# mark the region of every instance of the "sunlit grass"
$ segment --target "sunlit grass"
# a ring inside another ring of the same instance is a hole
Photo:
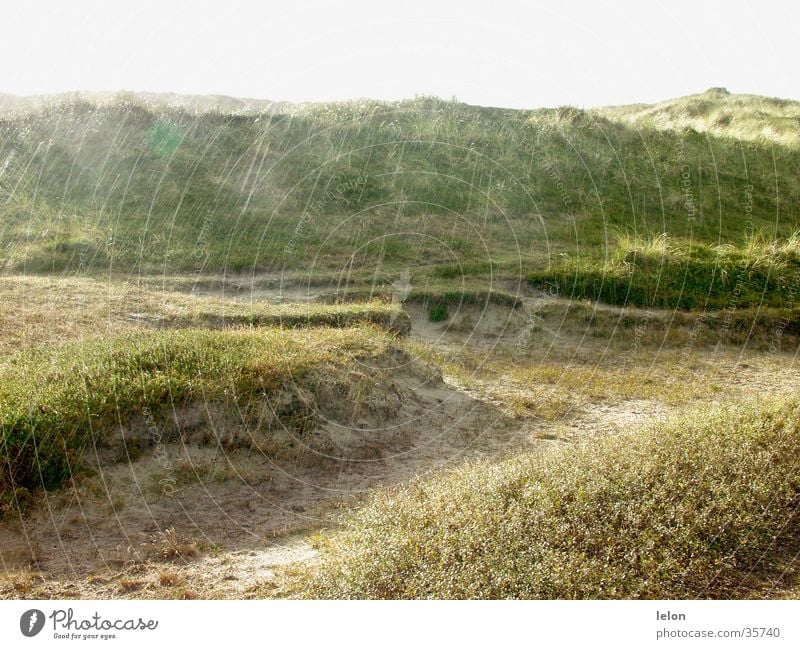
[[[259,326],[309,327],[316,326],[344,327],[366,322],[400,333],[408,332],[408,316],[397,305],[384,300],[369,300],[369,295],[364,296],[364,301],[328,304],[315,302],[281,304],[259,299],[239,299],[209,296],[203,297],[176,290],[159,290],[156,280],[140,285],[120,279],[96,279],[23,276],[0,277],[0,299],[4,306],[0,319],[0,350],[7,353],[44,344],[76,340],[91,340],[141,329],[165,329],[195,327],[224,328]],[[174,278],[173,282],[180,283],[181,278]]]
[[[741,245],[704,243],[688,240],[676,240],[665,234],[651,238],[619,236],[608,257],[589,255],[564,259],[549,269],[531,273],[528,278],[536,286],[555,287],[561,296],[602,301],[613,304],[647,307],[707,310],[731,308],[765,307],[790,308],[797,306],[797,295],[800,284],[800,255],[798,251],[798,232],[785,239],[768,239],[762,234],[751,236]]]
[[[795,401],[707,410],[649,429],[543,454],[530,454],[499,463],[473,462],[439,477],[381,493],[347,521],[345,530],[322,539],[323,562],[306,571],[296,586],[304,596],[328,598],[659,598],[735,597],[747,592],[754,578],[774,568],[773,558],[776,545],[795,542],[799,523],[794,509],[800,490],[796,475],[800,440],[800,412]]]
[[[597,113],[633,124],[642,128],[655,128],[667,130],[680,130],[690,128],[698,132],[753,142],[770,142],[779,145],[797,147],[800,143],[798,136],[797,123],[800,118],[800,105],[795,101],[751,95],[730,94],[723,89],[712,89],[704,93],[670,100],[652,105],[625,106],[596,109]]]

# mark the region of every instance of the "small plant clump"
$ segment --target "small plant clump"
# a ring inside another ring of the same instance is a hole
[[[446,321],[449,317],[449,310],[447,304],[441,302],[435,304],[428,309],[428,317],[431,322],[441,322]]]

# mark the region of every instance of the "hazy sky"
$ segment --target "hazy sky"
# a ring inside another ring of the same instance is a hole
[[[800,99],[800,29],[797,2],[675,2],[598,2],[485,0],[450,2],[431,0],[316,2],[306,0],[256,1],[82,0],[4,0],[0,39],[0,92],[34,94],[76,90],[137,90],[219,94],[296,101],[365,97],[392,99],[431,94],[483,105],[530,107],[569,104],[585,106],[659,100],[725,85],[730,90]]]

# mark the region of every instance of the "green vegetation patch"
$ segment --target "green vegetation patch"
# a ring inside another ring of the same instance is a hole
[[[472,463],[437,478],[379,494],[347,523],[346,529],[323,540],[323,562],[300,580],[303,596],[327,598],[693,598],[728,597],[743,593],[752,570],[759,574],[776,567],[771,559],[786,542],[795,547],[800,526],[796,512],[800,489],[797,467],[800,454],[800,411],[796,401],[716,410],[662,424],[640,433],[593,440],[591,444],[524,456],[498,463]]]
[[[800,284],[800,248],[796,235],[785,241],[768,243],[751,242],[744,246],[722,246],[676,241],[664,236],[649,240],[622,239],[609,257],[605,260],[594,257],[569,259],[546,270],[529,273],[528,279],[530,283],[566,298],[583,298],[618,305],[631,305],[643,307],[690,309],[734,309],[759,306],[784,308],[796,306]]]
[[[361,324],[373,324],[398,334],[407,334],[410,330],[410,318],[400,305],[374,301],[367,302],[325,304],[315,303],[306,305],[290,304],[280,305],[265,303],[257,303],[245,306],[228,307],[211,311],[202,311],[190,317],[189,321],[208,326],[254,326],[313,327],[317,326],[332,327],[346,327]]]
[[[446,303],[436,303],[429,307],[428,312],[428,317],[431,322],[441,322],[447,320],[449,317],[449,311]]]
[[[223,404],[245,412],[250,401],[264,398],[288,381],[301,383],[315,367],[333,373],[335,367],[349,367],[359,358],[383,353],[392,338],[373,328],[294,330],[274,328],[255,331],[230,331],[186,330],[136,333],[101,342],[63,345],[52,350],[37,348],[8,358],[0,368],[0,502],[15,509],[15,499],[38,487],[56,488],[80,468],[82,453],[137,417],[162,422],[175,408],[195,402]]]

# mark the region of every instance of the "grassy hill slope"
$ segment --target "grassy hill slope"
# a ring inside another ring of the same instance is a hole
[[[67,95],[5,112],[0,118],[0,265],[8,271],[41,272],[193,273],[298,270],[321,276],[369,277],[410,267],[426,275],[456,279],[498,272],[546,283],[581,261],[603,276],[609,261],[619,257],[619,241],[644,245],[666,234],[675,246],[707,245],[713,259],[720,245],[746,250],[756,241],[788,240],[800,226],[800,150],[797,131],[800,103],[713,91],[656,105],[583,110],[569,107],[534,110],[483,108],[429,98],[393,103],[369,101],[298,106],[189,100],[123,94],[102,98]],[[591,298],[594,287],[577,292]]]

